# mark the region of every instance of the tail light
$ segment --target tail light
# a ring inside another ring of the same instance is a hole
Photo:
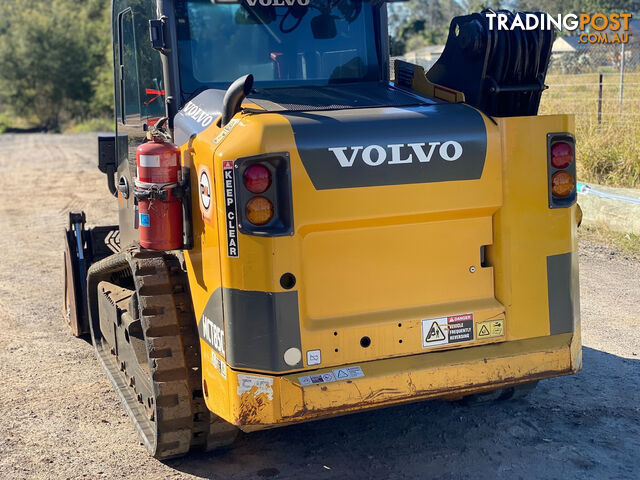
[[[289,154],[285,152],[240,158],[235,161],[236,185],[243,185],[236,191],[238,206],[239,222],[238,229],[245,234],[259,236],[273,236],[290,235],[293,231],[293,219]]]
[[[565,171],[560,171],[553,174],[552,179],[552,192],[553,196],[563,198],[569,196],[575,187],[575,180],[570,174]]]
[[[267,167],[259,163],[250,166],[244,171],[243,178],[243,182],[245,187],[249,192],[257,194],[265,192],[271,184],[271,173]]]
[[[574,137],[568,133],[548,133],[547,138],[549,208],[565,208],[574,204],[577,196],[576,185],[575,142]]]
[[[248,221],[252,224],[257,226],[261,226],[266,224],[274,218],[274,208],[272,203],[266,198],[262,196],[257,196],[248,201],[245,208],[245,214]]]
[[[564,169],[568,167],[573,161],[574,157],[573,148],[569,143],[560,141],[553,144],[551,148],[551,163],[554,168],[560,169]]]

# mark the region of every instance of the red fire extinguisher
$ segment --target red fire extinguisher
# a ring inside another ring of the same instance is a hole
[[[179,180],[178,176],[181,168],[180,161],[180,149],[175,145],[165,141],[159,137],[153,137],[153,140],[139,146],[136,151],[137,175],[135,182],[135,193],[138,203],[140,245],[145,248],[157,250],[169,250],[181,248],[183,244],[183,226],[182,201],[176,195]]]

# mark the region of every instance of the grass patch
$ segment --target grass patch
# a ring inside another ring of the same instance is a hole
[[[601,124],[598,123],[598,73],[591,74],[559,75],[547,75],[547,82],[551,87],[543,94],[539,114],[573,113],[576,120],[576,154],[579,180],[617,187],[640,187],[640,73],[626,73],[622,108],[619,103],[619,75],[603,75],[603,87]]]
[[[62,132],[67,133],[80,133],[103,132],[114,132],[114,122],[113,118],[96,118],[78,123],[73,123],[66,125]]]
[[[583,224],[578,230],[579,236],[579,240],[598,244],[618,251],[624,255],[640,259],[640,236],[632,233],[622,233],[611,230],[604,226],[591,224],[587,225]]]
[[[7,115],[0,112],[0,134],[4,132],[7,128],[11,127],[10,117]]]

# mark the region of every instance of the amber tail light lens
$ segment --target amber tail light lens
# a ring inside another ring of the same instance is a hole
[[[248,221],[254,225],[265,225],[274,217],[274,208],[272,203],[267,198],[260,196],[251,198],[247,203],[245,209],[245,215]]]
[[[559,171],[552,175],[552,191],[553,195],[561,198],[566,197],[572,193],[575,187],[575,181],[573,177],[567,172],[563,171]]]

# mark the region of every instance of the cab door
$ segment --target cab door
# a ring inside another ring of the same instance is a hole
[[[138,211],[132,194],[134,178],[136,174],[136,148],[145,141],[148,128],[165,115],[165,106],[164,83],[160,54],[152,48],[149,35],[149,19],[155,18],[154,2],[137,2],[130,0],[114,0],[113,7],[114,71],[116,131],[119,135],[117,149],[118,166],[117,179],[118,184],[120,239],[122,246],[130,245],[138,240]]]

